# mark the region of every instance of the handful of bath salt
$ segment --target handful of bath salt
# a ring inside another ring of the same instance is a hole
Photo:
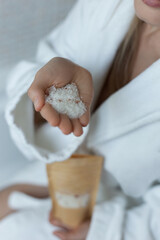
[[[72,84],[68,84],[65,86],[61,88],[56,88],[53,86],[52,86],[48,89],[49,95],[46,95],[45,100],[48,103],[58,112],[62,114],[66,114],[70,119],[78,118],[83,115],[86,111],[86,107],[85,105],[80,98],[79,93],[77,86],[73,83]]]

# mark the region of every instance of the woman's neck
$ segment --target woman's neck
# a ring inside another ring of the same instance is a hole
[[[148,42],[150,46],[153,46],[153,51],[155,51],[158,55],[160,58],[160,27],[154,26],[150,24],[144,23],[142,29],[143,33],[142,34],[143,38]]]
[[[160,27],[155,26],[147,23],[145,23],[145,26],[146,34],[150,35],[157,34],[157,32],[160,33]]]

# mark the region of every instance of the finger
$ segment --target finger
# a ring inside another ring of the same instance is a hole
[[[62,240],[66,240],[65,234],[62,232],[54,231],[56,232],[53,232],[54,235],[58,237],[58,238]]]
[[[89,229],[90,221],[85,221],[87,222],[82,223],[80,226],[73,230],[66,232],[62,232],[62,236],[65,236],[65,240],[75,240],[86,239]]]
[[[50,210],[48,220],[51,224],[52,222],[53,218],[54,220],[52,210]]]
[[[28,95],[29,97],[32,101],[34,105],[36,111],[40,111],[44,105],[45,103],[45,95],[43,90],[38,87],[33,87],[31,86],[28,91]]]
[[[60,117],[58,112],[57,114],[57,112],[50,104],[46,103],[43,107],[41,111],[40,112],[43,118],[46,119],[51,126],[58,126],[60,122]]]
[[[78,87],[79,92],[81,100],[82,100],[87,107],[88,109],[91,105],[91,103],[93,99],[94,94],[94,90],[92,77],[90,73],[90,72],[85,69],[81,69],[80,73],[79,71],[77,76],[76,74],[75,77],[74,82],[75,80],[75,82]]]
[[[40,111],[45,103],[45,95],[48,88],[53,85],[52,80],[51,82],[51,77],[49,76],[47,70],[46,72],[45,67],[44,65],[36,74],[34,80],[30,87],[28,91],[28,95],[31,99],[34,104],[35,108],[36,111]]]
[[[90,120],[90,112],[88,109],[79,119],[80,122],[83,127],[87,126]]]
[[[79,119],[72,119],[73,132],[76,137],[77,135],[77,137],[82,135],[83,134],[83,130],[80,122]]]
[[[86,239],[87,235],[89,230],[90,220],[87,220],[87,221],[83,223],[78,227],[75,229],[66,231],[62,230],[62,231],[59,230],[54,232],[54,234],[61,238],[63,240],[75,240]]]
[[[63,223],[56,220],[52,220],[51,223],[52,225],[58,227],[62,228],[62,231],[71,231],[72,229],[68,226],[64,224]]]
[[[78,232],[74,231],[76,232],[72,231],[67,231],[69,232],[65,231],[56,231],[52,233],[57,236],[62,240],[78,240],[82,239],[78,237],[80,237]]]
[[[54,218],[52,211],[52,209],[49,214],[49,219],[48,219],[51,224],[58,227],[64,228],[66,230],[71,230],[71,228],[65,224],[63,223],[58,219]]]
[[[60,115],[60,122],[59,127],[63,133],[67,135],[71,133],[72,131],[72,124],[70,120],[67,115],[61,114]]]

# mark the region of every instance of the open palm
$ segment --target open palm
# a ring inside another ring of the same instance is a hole
[[[93,86],[91,74],[85,69],[64,58],[54,58],[38,71],[33,82],[28,91],[29,96],[33,102],[35,107],[35,110],[40,112],[41,116],[49,123],[53,126],[59,127],[64,134],[69,134],[73,132],[75,136],[80,136],[83,132],[83,127],[88,125],[90,117],[90,109],[93,98]],[[63,87],[66,85],[72,83],[76,84],[77,88],[78,88],[80,97],[86,107],[86,112],[79,118],[74,119],[70,119],[67,115],[58,113],[49,103],[45,103],[45,94],[47,94],[47,89],[53,85],[57,88]]]

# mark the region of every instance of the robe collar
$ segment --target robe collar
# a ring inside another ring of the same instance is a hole
[[[121,136],[121,135],[126,134],[131,131],[135,131],[136,129],[144,126],[148,124],[152,124],[157,121],[160,121],[160,58],[149,67],[130,82],[126,85],[113,94],[107,99],[103,102],[101,106],[93,113],[90,123],[90,128],[87,140],[89,147],[105,142],[110,141]]]

